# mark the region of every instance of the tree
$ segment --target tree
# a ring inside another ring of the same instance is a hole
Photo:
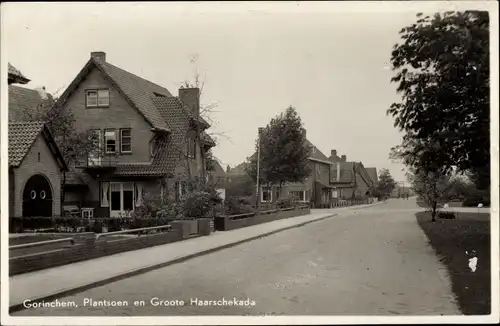
[[[310,155],[310,149],[302,127],[302,121],[295,108],[290,106],[286,111],[273,118],[270,122],[263,130],[256,142],[256,151],[259,152],[259,138],[260,140],[260,160],[259,165],[260,183],[272,185],[277,185],[281,188],[285,182],[301,182],[309,176],[311,172],[308,159]],[[257,178],[257,155],[251,156],[248,168],[248,173],[255,182]]]
[[[30,112],[27,118],[31,120],[36,120],[43,121],[49,129],[56,143],[61,154],[70,170],[74,168],[76,164],[86,160],[89,153],[96,153],[96,157],[102,154],[98,151],[100,147],[98,136],[89,131],[85,131],[81,132],[77,131],[75,124],[76,121],[71,108],[65,108],[59,104],[56,98],[50,98],[46,100],[36,109]],[[62,172],[61,196],[61,212],[64,212],[63,207],[65,199],[66,190],[65,186],[66,182],[66,170]]]
[[[193,68],[193,81],[186,80],[182,82],[181,87],[190,88],[198,88],[199,90],[200,101],[199,116],[195,118],[198,120],[205,119],[213,127],[218,122],[213,120],[213,114],[219,103],[204,104],[202,101],[204,90],[206,75],[202,79],[197,65],[198,55],[195,54],[190,57],[190,62]],[[206,172],[210,172],[213,171],[215,163],[218,159],[213,154],[212,148],[204,153],[204,157],[205,165],[201,172],[201,177],[200,179],[202,187],[206,179]],[[218,144],[220,136],[229,140],[229,137],[223,132],[219,132],[217,133],[209,131],[205,131],[207,135],[208,135]],[[191,165],[189,164],[190,158],[185,154],[187,173],[187,177],[190,181],[192,178]],[[198,142],[202,136],[202,132],[197,124],[195,129],[196,141]],[[183,153],[185,147],[179,147],[179,151]]]
[[[418,14],[416,23],[404,28],[400,32],[403,43],[394,45],[391,59],[392,67],[396,74],[390,81],[398,84],[397,91],[403,96],[399,103],[393,103],[387,113],[395,118],[395,126],[406,133],[402,146],[406,150],[405,161],[419,160],[422,153],[430,154],[439,166],[439,170],[445,174],[456,168],[460,171],[471,171],[477,177],[476,185],[483,188],[489,187],[490,173],[490,160],[489,117],[490,113],[489,48],[489,19],[488,12],[473,11],[436,13],[433,17]],[[427,168],[424,173],[438,171],[434,168]],[[429,146],[434,147],[430,152],[424,149]],[[426,164],[416,164],[422,168]]]
[[[396,182],[390,173],[388,169],[382,169],[379,174],[379,180],[377,185],[377,189],[378,193],[385,197],[389,197],[392,192],[396,186]]]
[[[430,206],[431,210],[432,221],[435,222],[439,202],[444,199],[448,199],[452,188],[452,184],[450,181],[450,177],[441,170],[427,172],[421,171],[414,174],[412,180],[413,190],[424,200],[426,204]]]

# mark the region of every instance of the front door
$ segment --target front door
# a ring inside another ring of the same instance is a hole
[[[113,217],[128,216],[134,209],[135,198],[134,189],[134,182],[110,182],[110,216]]]
[[[31,177],[27,182],[23,191],[23,217],[35,216],[46,217],[52,217],[53,209],[53,198],[51,186],[48,180],[44,175],[36,174]]]

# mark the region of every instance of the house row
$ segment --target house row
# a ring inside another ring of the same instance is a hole
[[[75,131],[92,133],[98,141],[97,148],[84,157],[79,157],[68,162],[58,146],[46,124],[33,118],[33,111],[47,109],[43,102],[52,99],[43,89],[33,90],[23,86],[31,81],[9,63],[8,79],[9,89],[9,158],[10,216],[57,216],[64,212],[86,210],[90,216],[103,217],[128,215],[144,203],[147,197],[169,197],[177,200],[186,193],[189,180],[207,177],[206,164],[206,152],[216,145],[207,132],[211,125],[200,116],[200,90],[196,88],[179,88],[177,97],[164,87],[109,63],[104,52],[92,52],[88,60],[53,106],[63,111],[68,110],[73,114]]]
[[[363,162],[348,161],[346,155],[337,156],[337,150],[331,150],[329,158],[317,147],[307,139],[307,132],[303,130],[306,139],[306,143],[310,148],[309,166],[311,170],[311,175],[301,183],[288,183],[281,187],[275,186],[268,187],[264,185],[260,187],[260,203],[272,203],[277,201],[281,197],[289,195],[293,195],[298,198],[300,202],[308,203],[317,208],[325,208],[334,206],[343,200],[365,200],[371,198],[371,191],[376,185],[378,181],[377,171],[375,167],[364,167]],[[242,163],[227,172],[227,178],[229,182],[233,182],[239,179],[249,178],[246,173],[247,163]]]

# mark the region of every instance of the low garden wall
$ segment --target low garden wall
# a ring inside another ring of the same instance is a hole
[[[219,231],[227,231],[255,225],[298,216],[305,215],[310,213],[310,209],[308,206],[275,210],[263,211],[258,215],[255,213],[243,214],[228,216],[222,216],[216,217],[215,224],[215,229]]]
[[[9,273],[11,276],[83,261],[134,250],[137,250],[154,246],[166,244],[193,237],[192,230],[192,221],[173,221],[171,230],[165,232],[147,235],[142,235],[131,238],[124,238],[112,241],[96,241],[96,234],[90,232],[83,234],[66,234],[66,236],[74,239],[73,245],[58,249],[54,249],[13,257],[12,253],[15,247],[10,250],[9,269]],[[210,235],[210,219],[198,219],[198,232],[195,236]],[[45,246],[45,243],[40,243],[41,246]],[[133,229],[128,231],[135,232]],[[102,237],[107,235],[101,234]]]

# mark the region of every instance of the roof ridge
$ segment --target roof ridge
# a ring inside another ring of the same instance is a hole
[[[107,61],[104,62],[91,58],[96,64],[101,65],[108,65],[114,68],[131,75],[136,78],[142,79],[142,80],[161,88],[166,89],[169,94],[170,95],[165,95],[165,97],[174,97],[169,90],[165,87],[152,81],[138,75],[129,71],[119,67]]]

